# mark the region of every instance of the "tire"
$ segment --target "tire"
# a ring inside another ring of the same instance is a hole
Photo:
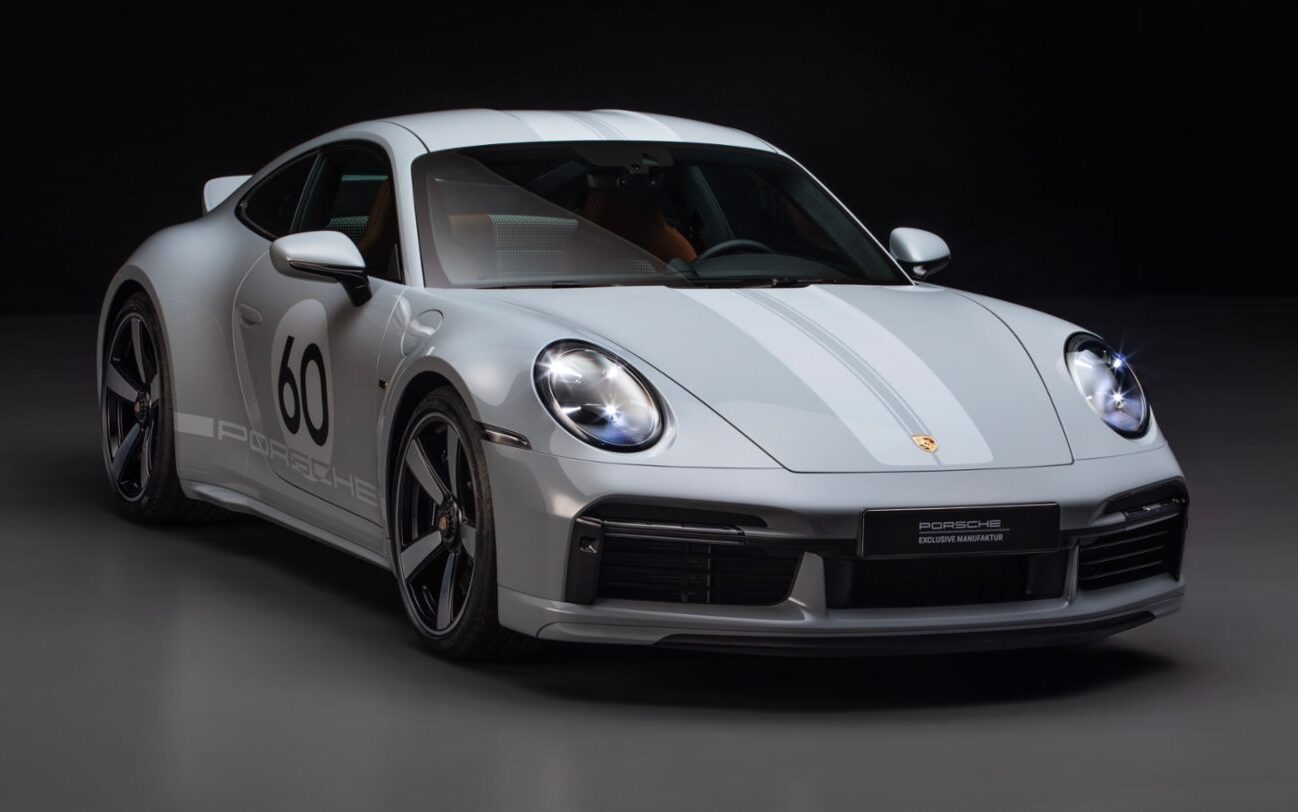
[[[175,457],[173,391],[163,331],[147,294],[141,291],[132,295],[115,314],[105,336],[105,349],[101,364],[101,446],[108,476],[120,510],[129,518],[144,523],[161,523],[208,520],[222,514],[220,508],[185,498],[176,473]]]
[[[451,660],[500,659],[531,650],[536,641],[500,626],[497,611],[496,553],[491,493],[482,446],[482,432],[453,388],[443,387],[426,394],[412,413],[392,461],[389,544],[394,573],[405,610],[419,635],[434,652]]]

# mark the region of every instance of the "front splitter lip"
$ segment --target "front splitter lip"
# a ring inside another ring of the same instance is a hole
[[[933,632],[859,636],[809,635],[787,637],[758,635],[675,634],[663,638],[654,645],[668,648],[736,654],[809,657],[884,656],[947,653],[968,653],[1090,643],[1154,620],[1158,616],[1150,611],[1141,611],[1085,622],[980,631]]]
[[[856,638],[892,638],[1046,630],[1114,620],[1140,612],[1157,618],[1179,609],[1184,593],[1184,580],[1162,576],[1058,599],[998,604],[898,609],[823,609],[795,592],[787,601],[765,607],[700,606],[612,600],[583,605],[547,600],[501,588],[499,598],[501,616],[512,628],[529,627],[530,633],[549,640],[654,645],[678,635],[730,637],[831,639]]]

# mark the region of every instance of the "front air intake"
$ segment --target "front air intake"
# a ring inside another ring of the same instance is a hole
[[[788,597],[801,554],[790,549],[765,549],[761,545],[745,543],[740,535],[724,533],[724,528],[707,529],[647,523],[607,522],[604,526],[596,597],[666,602],[739,605],[772,605]]]
[[[615,599],[675,603],[747,606],[775,605],[789,597],[803,553],[854,550],[855,539],[816,540],[769,530],[761,519],[736,513],[691,509],[673,509],[650,506],[606,505],[574,521],[565,588],[565,601],[587,604],[606,599]]]
[[[1085,590],[1092,590],[1131,582],[1160,575],[1179,576],[1184,538],[1183,514],[1176,514],[1087,540],[1081,546],[1079,552],[1078,588]]]

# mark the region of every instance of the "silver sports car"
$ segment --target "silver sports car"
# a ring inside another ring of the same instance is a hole
[[[501,656],[536,638],[761,652],[838,653],[984,649],[1092,641],[1177,609],[1188,491],[1127,358],[1094,334],[1039,312],[927,282],[950,258],[945,242],[924,230],[896,228],[886,251],[823,185],[777,147],[741,131],[682,119],[623,111],[567,112],[465,110],[406,116],[348,126],[292,149],[251,176],[214,178],[203,188],[203,216],[152,235],[114,276],[102,305],[98,353],[104,462],[123,511],[139,521],[174,521],[224,509],[253,513],[392,570],[412,624],[436,652],[455,657]]]

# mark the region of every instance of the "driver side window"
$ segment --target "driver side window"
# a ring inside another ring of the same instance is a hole
[[[395,282],[403,282],[399,255],[395,200],[391,169],[386,157],[379,148],[366,146],[344,146],[325,150],[313,178],[294,232],[326,230],[339,231],[354,241],[364,258],[368,272],[371,276]]]

